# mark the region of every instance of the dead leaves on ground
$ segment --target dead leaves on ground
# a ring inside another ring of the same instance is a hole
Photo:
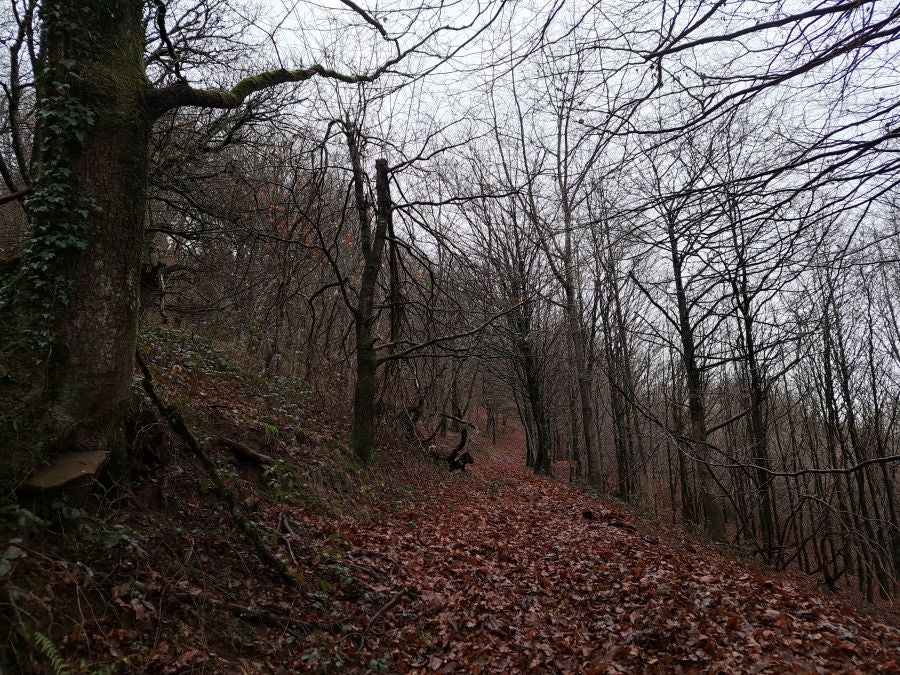
[[[41,583],[49,595],[41,601],[72,627],[59,636],[58,645],[84,664],[118,664],[121,672],[192,673],[212,668],[225,672],[413,672],[426,673],[547,672],[551,673],[664,672],[897,672],[900,633],[790,584],[782,577],[759,573],[702,545],[679,546],[642,533],[630,517],[551,479],[537,478],[520,466],[520,443],[512,438],[509,447],[480,462],[469,475],[449,474],[393,449],[390,480],[410,487],[355,496],[373,511],[362,519],[357,511],[336,515],[262,498],[253,517],[271,526],[273,547],[289,541],[304,588],[299,594],[273,583],[231,529],[230,521],[208,495],[180,491],[169,509],[134,511],[132,526],[143,533],[143,556],[116,549],[90,558],[91,574],[70,574],[68,563]]]
[[[480,468],[467,482],[453,481],[428,497],[419,515],[400,514],[380,524],[344,525],[347,564],[385,570],[374,599],[346,608],[356,624],[345,634],[313,636],[318,647],[328,644],[342,654],[352,653],[356,635],[387,600],[402,592],[403,597],[368,630],[357,668],[405,672],[768,672],[897,671],[900,634],[783,582],[766,579],[711,551],[686,552],[644,536],[620,513],[609,511],[559,482],[534,477],[511,460]],[[498,494],[480,487],[500,479],[506,487]]]

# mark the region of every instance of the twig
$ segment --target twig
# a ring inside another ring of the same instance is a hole
[[[384,605],[372,617],[363,631],[361,637],[360,652],[365,644],[365,639],[367,634],[381,616],[400,601],[402,597],[407,594],[407,589],[401,589]]]
[[[176,599],[182,602],[200,600],[216,608],[230,612],[237,618],[269,627],[285,630],[292,628],[298,629],[308,633],[311,629],[311,624],[294,619],[289,616],[280,615],[264,609],[244,606],[234,603],[216,599],[206,595],[195,595],[183,592],[173,594]]]
[[[282,560],[275,556],[261,538],[256,526],[250,522],[239,505],[232,489],[226,485],[209,455],[202,449],[177,409],[164,403],[155,390],[150,372],[139,351],[136,349],[136,360],[143,375],[142,386],[150,399],[170,426],[185,442],[187,446],[204,467],[212,483],[217,497],[226,504],[240,531],[253,546],[260,560],[274,570],[283,581],[290,586],[295,587],[299,585],[298,581]]]
[[[284,515],[284,512],[280,514],[283,520],[283,523],[286,533],[292,535],[290,536],[295,536],[295,533],[293,529],[290,524],[290,520]]]
[[[285,544],[289,554],[294,564],[297,565],[297,560],[293,551],[291,543],[286,534],[294,535],[293,531],[287,521],[282,511],[279,515],[277,529],[279,537]],[[284,533],[281,532],[284,528]]]

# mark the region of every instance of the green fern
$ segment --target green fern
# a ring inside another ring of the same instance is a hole
[[[258,424],[264,429],[265,435],[269,438],[278,438],[280,432],[277,426],[266,421],[258,420]]]
[[[66,664],[52,640],[41,632],[35,631],[32,635],[32,637],[36,650],[50,665],[53,675],[69,675],[69,670]]]

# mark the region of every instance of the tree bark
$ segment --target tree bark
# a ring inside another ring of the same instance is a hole
[[[593,403],[591,395],[591,375],[587,366],[587,350],[585,334],[582,326],[580,306],[577,295],[571,231],[571,224],[566,227],[564,261],[564,288],[566,299],[566,314],[568,333],[574,359],[573,365],[576,370],[577,383],[580,406],[580,417],[582,438],[584,445],[588,485],[599,485],[601,481],[595,447],[593,425]],[[571,223],[571,215],[566,215],[566,222]]]
[[[688,413],[690,424],[690,437],[697,467],[700,498],[704,519],[704,529],[707,534],[717,540],[727,540],[724,523],[724,512],[713,490],[714,478],[711,467],[705,462],[708,453],[706,423],[706,415],[701,368],[697,360],[695,336],[690,316],[689,304],[683,280],[682,260],[675,231],[675,224],[671,218],[667,222],[678,313],[678,330],[681,343],[688,402]]]
[[[51,71],[67,59],[78,59],[80,81],[73,85],[68,96],[77,98],[95,114],[80,151],[72,153],[70,167],[83,196],[92,199],[97,208],[89,216],[83,249],[73,252],[59,268],[66,279],[68,301],[52,322],[53,347],[38,380],[44,387],[26,413],[27,429],[16,436],[15,451],[3,453],[2,468],[23,471],[52,452],[90,450],[122,451],[124,444],[124,416],[130,392],[138,316],[140,269],[147,190],[148,142],[152,121],[145,113],[142,99],[149,86],[144,72],[142,6],[140,0],[121,0],[113,17],[110,12],[97,10],[86,14],[92,42],[89,54],[70,54],[70,41],[60,34],[44,35],[45,68]],[[42,310],[19,302],[11,312],[13,325]],[[54,175],[41,175],[41,155],[38,151],[36,194],[53,187]],[[42,14],[46,17],[66,6],[70,0],[44,0]],[[19,297],[27,297],[29,280],[25,274],[18,289]],[[40,98],[59,96],[59,91],[43,91]],[[5,351],[2,359],[8,363],[15,358]],[[39,123],[36,138],[44,136]]]
[[[370,243],[364,246],[365,263],[359,291],[359,298],[355,314],[356,332],[357,376],[354,394],[353,421],[350,443],[359,459],[368,463],[373,459],[375,406],[378,361],[376,353],[374,332],[376,317],[374,311],[374,303],[378,277],[381,267],[386,236],[392,215],[387,161],[379,158],[376,162],[376,227]],[[354,168],[355,180],[363,180],[358,171]],[[367,232],[367,225],[361,223],[362,231]]]

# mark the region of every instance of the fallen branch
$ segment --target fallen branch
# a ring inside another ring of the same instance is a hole
[[[358,562],[348,558],[343,559],[345,565],[353,568],[371,578],[378,581],[384,580],[387,576],[384,572],[369,565]]]
[[[265,609],[244,606],[234,603],[221,600],[205,595],[196,595],[189,593],[182,592],[173,594],[175,598],[181,602],[195,601],[199,600],[218,609],[230,612],[239,619],[273,628],[284,630],[294,629],[309,633],[314,626],[310,623],[297,620],[289,616],[279,615]]]
[[[298,563],[294,553],[290,540],[287,535],[294,536],[293,530],[283,512],[279,513],[277,529],[279,538],[284,542],[291,558],[295,565]]]
[[[233,452],[236,456],[263,464],[271,464],[274,462],[273,458],[266,454],[255,450],[244,444],[224,436],[218,436],[219,442]]]
[[[149,398],[169,425],[184,441],[190,450],[203,466],[212,482],[217,498],[228,506],[230,512],[243,536],[251,543],[261,561],[271,568],[287,584],[294,587],[299,585],[297,580],[282,560],[275,556],[262,539],[256,526],[250,522],[239,505],[232,489],[226,485],[209,455],[202,449],[177,409],[166,404],[155,391],[150,372],[139,351],[136,349],[136,359],[143,376],[142,385]]]
[[[367,634],[377,621],[383,615],[391,608],[398,603],[401,598],[407,594],[407,589],[401,589],[384,605],[372,617],[363,631],[360,637],[360,650],[362,650],[365,643],[365,639]]]

